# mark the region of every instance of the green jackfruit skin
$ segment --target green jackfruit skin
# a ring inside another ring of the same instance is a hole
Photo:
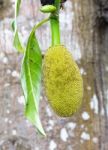
[[[69,117],[73,115],[78,109],[80,106],[82,101],[83,91],[83,84],[82,77],[81,77],[79,69],[73,58],[71,54],[64,46],[60,45],[52,47],[50,47],[47,51],[44,58],[43,67],[43,78],[45,90],[46,95],[51,106],[56,113],[58,115],[62,117]]]

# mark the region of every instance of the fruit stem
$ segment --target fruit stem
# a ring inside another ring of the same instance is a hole
[[[52,13],[51,14],[50,18],[51,30],[52,42],[52,46],[57,45],[61,44],[60,43],[60,32],[59,21],[59,17],[60,3],[61,0],[55,0],[54,6],[56,7],[56,11]]]

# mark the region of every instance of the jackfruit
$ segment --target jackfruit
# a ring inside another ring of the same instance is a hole
[[[50,47],[47,51],[44,58],[43,65],[43,79],[45,92],[49,102],[51,106],[58,116],[65,117],[69,117],[73,115],[76,112],[80,106],[82,102],[83,90],[83,84],[82,77],[81,77],[79,69],[71,54],[65,47],[61,45],[57,45],[57,46]]]

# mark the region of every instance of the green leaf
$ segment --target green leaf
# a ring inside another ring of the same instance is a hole
[[[45,133],[42,127],[41,122],[39,116],[39,108],[40,90],[41,79],[42,63],[42,57],[39,45],[35,35],[35,30],[33,29],[29,37],[26,50],[23,61],[21,73],[21,81],[24,94],[26,103],[25,108],[25,114],[28,119],[31,123],[35,125],[39,132],[43,135],[45,135]]]
[[[13,20],[11,24],[11,27],[14,32],[15,30],[15,20]]]
[[[21,0],[16,0],[15,3],[15,16],[17,17],[19,13],[20,6],[21,2]]]
[[[19,33],[18,35],[17,22],[17,17],[19,13],[20,6],[21,2],[21,0],[16,0],[15,3],[15,18],[12,22],[11,25],[12,29],[14,32],[14,38],[13,43],[14,47],[18,50],[18,52],[24,53],[25,49],[20,38]]]
[[[17,29],[15,32],[13,44],[14,46],[19,52],[24,53],[25,49],[21,42]]]

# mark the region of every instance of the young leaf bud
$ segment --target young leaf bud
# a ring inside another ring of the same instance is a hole
[[[52,5],[44,5],[46,6],[42,6],[40,10],[41,12],[46,13],[51,13],[55,11],[56,11],[56,7]]]

